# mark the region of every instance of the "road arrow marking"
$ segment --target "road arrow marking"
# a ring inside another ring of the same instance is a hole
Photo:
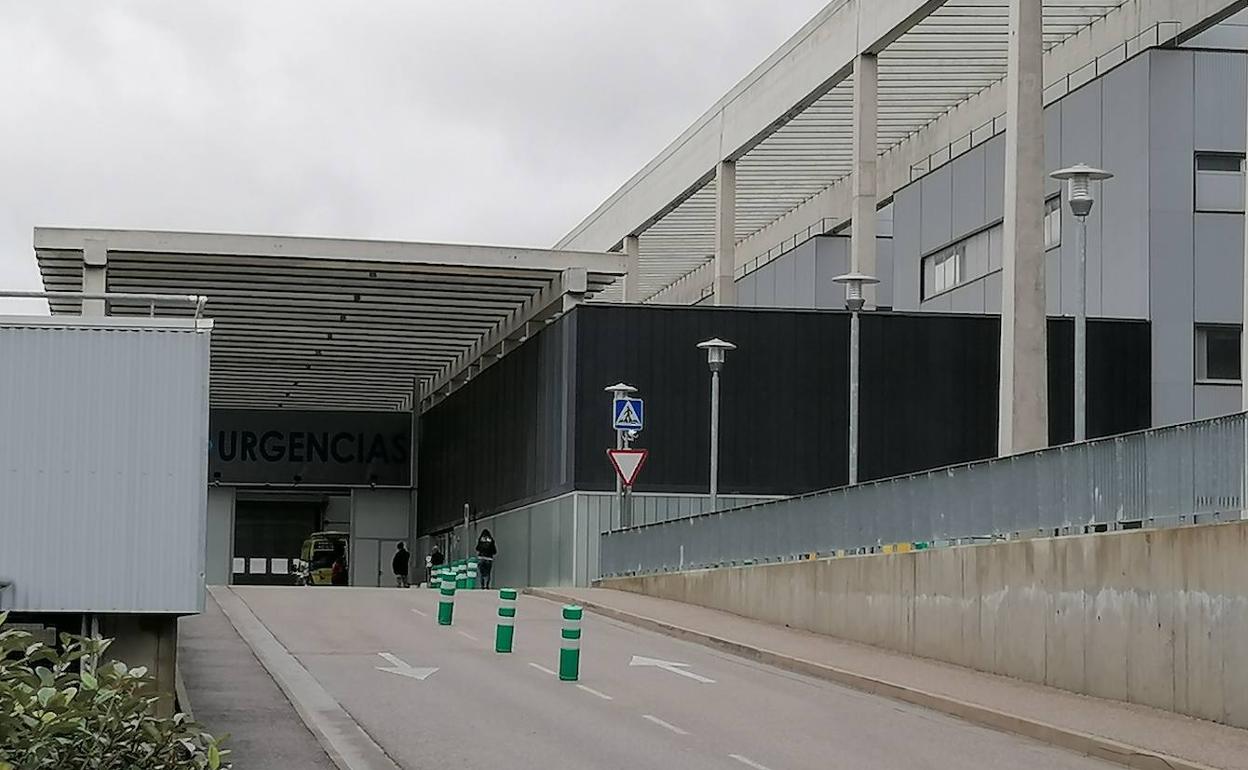
[[[635,655],[629,663],[630,667],[654,667],[703,683],[715,683],[715,680],[708,678],[687,670],[689,664],[659,660]]]
[[[393,665],[389,667],[375,667],[380,671],[391,673],[423,681],[440,669],[435,667],[421,668],[413,667],[393,654],[384,652],[377,654]]]

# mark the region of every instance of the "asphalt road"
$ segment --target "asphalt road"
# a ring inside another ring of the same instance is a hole
[[[436,625],[437,593],[423,589],[234,588],[269,630],[402,768],[556,769],[561,768],[662,768],[666,770],[842,768],[860,770],[911,768],[1102,770],[1113,765],[921,709],[772,668],[586,613],[584,624],[579,684],[558,681],[559,604],[524,596],[518,603],[515,652],[506,656],[492,652],[497,603],[495,592],[459,592],[453,627]],[[412,667],[439,669],[422,680],[377,670],[397,664],[380,656],[383,652]],[[635,656],[686,665],[685,676],[653,665],[630,665]]]

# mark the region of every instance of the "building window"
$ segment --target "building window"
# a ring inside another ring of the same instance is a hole
[[[1044,217],[1045,245],[1046,250],[1052,249],[1061,245],[1062,214],[1062,199],[1060,193],[1046,200]]]
[[[1195,160],[1195,210],[1199,212],[1243,212],[1245,208],[1245,183],[1243,169],[1244,155],[1228,153],[1197,153]]]
[[[1196,380],[1202,382],[1241,382],[1241,361],[1240,330],[1234,327],[1220,326],[1198,326],[1196,330]]]
[[[956,287],[963,281],[963,265],[965,258],[965,243],[959,243],[926,257],[923,262],[923,298],[926,299]]]

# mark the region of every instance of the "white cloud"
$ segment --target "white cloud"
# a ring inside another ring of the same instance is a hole
[[[39,289],[30,242],[35,225],[238,231],[548,246],[562,236],[823,6],[822,0],[476,0],[449,3],[420,0],[219,2],[214,0],[83,2],[79,0],[0,0],[0,158],[0,289]]]

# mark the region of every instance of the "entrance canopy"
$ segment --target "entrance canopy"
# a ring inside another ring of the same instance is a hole
[[[46,291],[206,296],[204,315],[215,320],[212,345],[211,402],[214,407],[364,410],[427,408],[579,301],[604,289],[625,273],[623,255],[580,251],[299,237],[82,229],[36,228],[33,242]],[[107,302],[108,315],[149,315],[148,300],[118,297]],[[53,314],[80,313],[84,302],[76,297],[53,297],[48,301]],[[197,310],[183,302],[159,307],[160,315],[191,315]]]

